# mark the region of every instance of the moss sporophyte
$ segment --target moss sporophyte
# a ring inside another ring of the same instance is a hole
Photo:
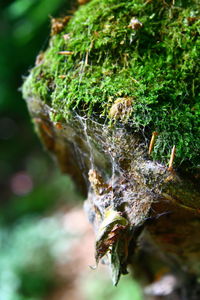
[[[152,132],[159,132],[151,154],[152,158],[167,164],[169,160],[172,147],[176,144],[176,156],[174,162],[175,166],[185,163],[189,168],[196,168],[200,163],[199,153],[200,143],[200,107],[198,78],[199,74],[199,57],[198,50],[200,45],[199,32],[199,4],[197,0],[162,1],[128,0],[92,0],[78,9],[72,17],[52,21],[52,35],[48,49],[43,53],[39,63],[31,71],[23,87],[24,97],[36,97],[41,99],[55,110],[61,119],[66,119],[74,110],[100,121],[111,123],[117,126],[124,123],[132,130],[144,133],[146,138],[150,141]]]

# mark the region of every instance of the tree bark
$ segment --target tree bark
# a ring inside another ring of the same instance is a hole
[[[198,280],[199,272],[200,250],[199,232],[200,226],[200,195],[193,179],[181,176],[174,171],[168,171],[168,167],[151,160],[148,154],[148,145],[143,142],[140,136],[124,128],[110,128],[95,121],[76,115],[69,122],[61,123],[50,121],[49,114],[53,111],[50,107],[35,99],[28,99],[28,106],[41,139],[46,148],[56,157],[59,166],[63,172],[71,175],[78,187],[84,194],[89,193],[85,205],[89,220],[93,223],[97,236],[105,216],[105,212],[109,208],[119,211],[128,222],[128,230],[116,235],[116,239],[108,245],[112,247],[119,237],[127,247],[122,247],[119,251],[123,257],[120,262],[119,274],[126,273],[127,266],[143,286],[149,285],[144,289],[148,299],[199,299],[199,284]],[[89,178],[88,173],[96,171],[94,175]]]
[[[200,298],[200,198],[198,141],[199,125],[199,104],[196,97],[198,90],[195,77],[198,71],[197,62],[198,10],[197,1],[144,1],[92,0],[77,12],[73,18],[53,19],[50,44],[46,52],[41,54],[25,82],[23,92],[36,129],[44,145],[56,159],[61,170],[72,177],[78,188],[87,199],[84,204],[89,220],[93,225],[96,233],[96,264],[103,260],[111,269],[113,284],[117,284],[121,275],[131,272],[144,288],[146,299],[196,300]]]

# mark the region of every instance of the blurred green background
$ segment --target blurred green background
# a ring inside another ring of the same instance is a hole
[[[65,0],[58,0],[54,1],[44,0],[18,0],[14,1],[1,1],[0,4],[0,143],[1,141],[0,153],[1,205],[7,205],[17,195],[28,194],[25,189],[33,190],[34,184],[34,193],[43,186],[49,172],[49,163],[52,165],[43,153],[41,153],[41,147],[33,131],[32,125],[27,110],[26,105],[22,98],[20,90],[23,80],[23,76],[27,75],[30,68],[34,66],[34,62],[36,57],[39,52],[47,47],[48,43],[50,27],[50,16],[60,15],[59,11],[67,11],[71,5],[69,1]],[[21,191],[16,191],[15,183],[17,183],[17,176],[21,175],[26,187],[21,186]],[[53,173],[47,178],[51,180]],[[45,198],[48,198],[51,194],[47,196],[45,192]],[[55,168],[51,167],[52,173]]]
[[[28,70],[33,66],[37,54],[48,46],[50,27],[50,16],[59,17],[74,10],[77,5],[74,0],[0,0],[0,7],[0,300],[27,300],[54,299],[51,294],[65,285],[62,276],[58,275],[57,268],[60,258],[66,259],[69,264],[70,256],[67,250],[80,236],[62,228],[62,221],[66,213],[76,206],[80,206],[83,201],[76,191],[69,177],[61,175],[55,166],[53,161],[44,151],[34,132],[32,124],[20,91],[24,76],[28,75]],[[108,275],[98,271],[86,276],[80,287],[81,299],[90,300],[94,299],[99,300],[107,299],[140,300],[141,296],[140,290],[130,277],[125,277],[117,288],[112,287]],[[70,300],[81,300],[76,296],[70,296]],[[67,292],[73,287],[70,287],[66,292],[65,299],[69,299]],[[55,299],[62,299],[58,293]]]

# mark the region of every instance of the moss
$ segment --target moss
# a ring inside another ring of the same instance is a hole
[[[176,144],[176,166],[186,161],[190,167],[199,166],[200,130],[200,108],[198,79],[199,67],[198,49],[200,45],[199,32],[200,24],[198,6],[198,0],[189,1],[183,0],[172,1],[166,0],[131,0],[92,0],[77,11],[62,32],[52,37],[48,48],[41,63],[31,70],[31,72],[24,85],[25,98],[35,96],[40,98],[58,111],[59,119],[68,117],[70,111],[77,110],[82,113],[109,122],[109,112],[118,97],[132,97],[132,111],[128,119],[128,126],[136,131],[143,131],[149,140],[153,131],[159,133],[153,153],[153,158],[166,163],[169,158],[172,146]],[[66,56],[58,53],[65,50],[73,53]],[[139,22],[140,26],[133,26],[131,19]]]

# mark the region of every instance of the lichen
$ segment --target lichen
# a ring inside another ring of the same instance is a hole
[[[111,106],[108,105],[109,99],[113,99],[113,105],[118,98],[128,98],[133,99],[131,112],[126,119],[126,126],[135,131],[142,132],[149,141],[153,131],[159,132],[151,157],[164,163],[168,161],[172,147],[176,144],[176,154],[175,163],[177,167],[184,163],[190,167],[199,167],[200,161],[199,155],[200,141],[200,108],[198,78],[199,68],[198,48],[200,43],[199,35],[198,0],[179,0],[175,1],[163,0],[121,0],[93,0],[80,7],[61,32],[53,36],[41,62],[32,69],[23,87],[24,95],[26,99],[35,97],[40,99],[55,109],[56,114],[52,114],[52,121],[68,118],[70,113],[74,111],[93,117],[102,122],[112,122],[112,117],[109,113]],[[114,126],[123,123],[123,118],[119,118]],[[132,20],[136,20],[140,26],[132,26]],[[69,51],[70,55],[62,55],[60,51]]]

